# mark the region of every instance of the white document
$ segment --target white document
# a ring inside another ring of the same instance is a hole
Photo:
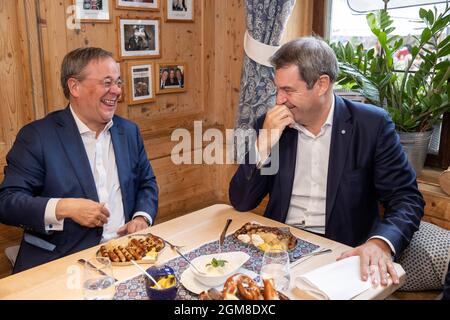
[[[371,283],[370,279],[366,281],[361,281],[360,270],[360,260],[359,256],[353,256],[324,266],[299,276],[295,280],[295,286],[299,289],[319,299],[342,300],[349,300],[370,288],[371,287]]]

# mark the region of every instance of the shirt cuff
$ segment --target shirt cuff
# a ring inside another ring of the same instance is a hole
[[[151,216],[147,213],[142,211],[138,211],[133,215],[132,219],[134,219],[136,217],[141,216],[145,216],[143,217],[147,218],[150,223],[149,227],[150,226],[154,225],[153,224],[153,220]]]
[[[64,225],[64,219],[60,220],[59,221],[56,217],[56,208],[58,201],[59,203],[60,198],[51,198],[47,203],[45,211],[44,222],[46,232],[51,231],[63,231]]]
[[[255,141],[255,145],[256,161],[256,167],[257,169],[261,169],[264,166],[270,163],[271,160],[270,153],[262,162],[261,157],[258,149],[257,142],[258,141]]]
[[[393,257],[396,253],[395,249],[394,247],[390,241],[386,238],[381,236],[374,236],[368,239],[370,240],[375,238],[380,239],[387,243],[391,250]]]

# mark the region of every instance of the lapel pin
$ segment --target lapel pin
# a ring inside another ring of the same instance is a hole
[[[346,130],[342,130],[341,133],[341,134],[345,135],[343,134],[346,134]]]

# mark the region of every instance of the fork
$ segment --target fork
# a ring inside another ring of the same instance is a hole
[[[169,245],[171,249],[175,251],[179,250],[184,247],[186,246],[183,246],[175,245],[165,239],[164,239],[160,237],[165,243]]]

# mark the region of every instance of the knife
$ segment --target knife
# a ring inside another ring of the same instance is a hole
[[[232,221],[232,219],[228,219],[222,232],[220,236],[219,243],[219,249],[220,253],[222,251],[221,249],[223,245],[227,230]]]
[[[332,249],[323,248],[323,249],[305,254],[299,256],[299,255],[294,256],[294,259],[298,259],[291,263],[290,267],[292,268],[298,264],[303,262],[314,256],[315,256],[327,253],[331,253],[332,251]],[[307,258],[305,259],[302,258]]]
[[[108,277],[111,275],[106,274],[103,270],[99,269],[91,263],[90,262],[85,260],[86,259],[79,259],[78,262],[79,263],[83,265],[87,264],[101,274],[105,276],[109,276]],[[113,278],[115,282],[117,282],[119,281],[115,278]]]

